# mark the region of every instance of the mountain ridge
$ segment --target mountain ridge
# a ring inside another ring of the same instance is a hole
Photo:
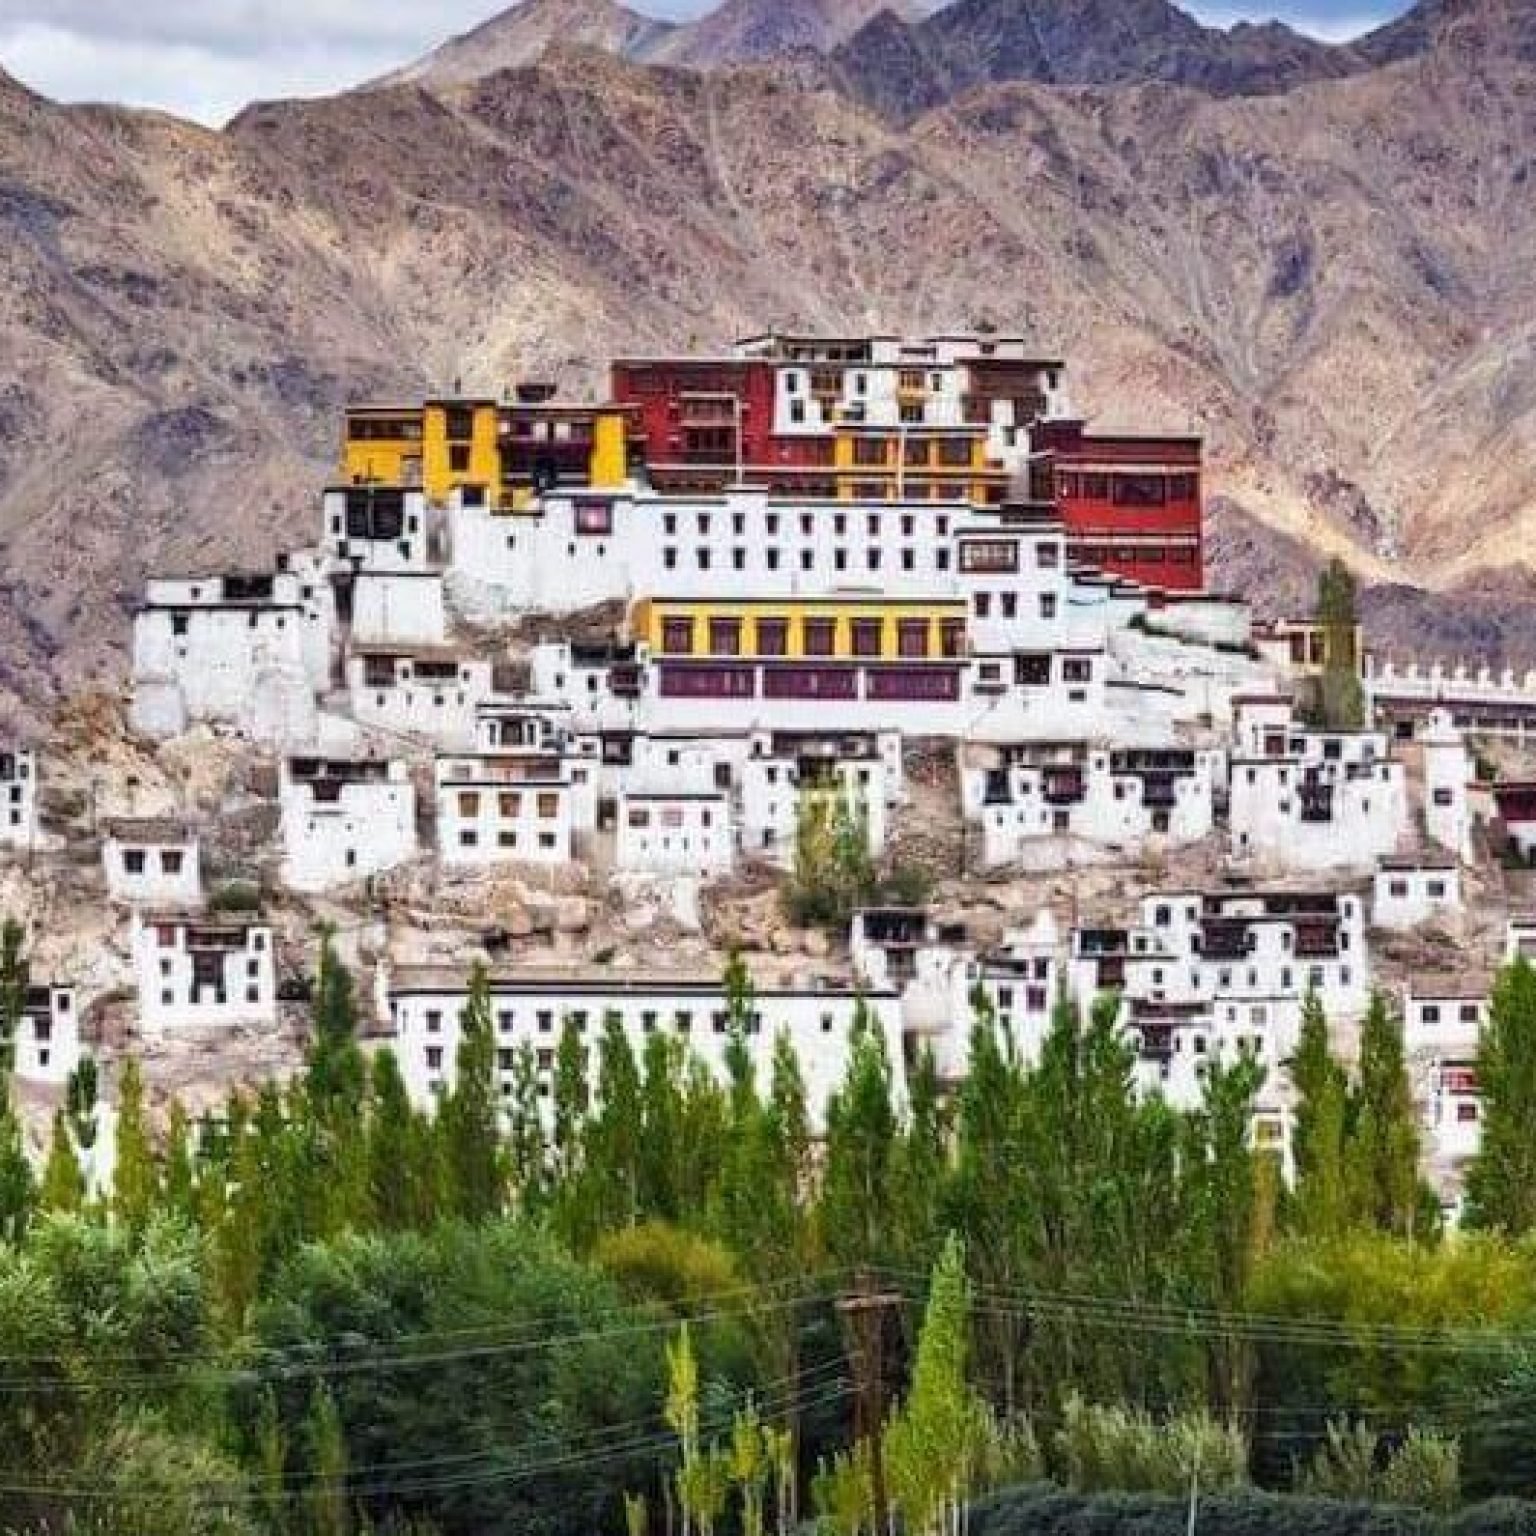
[[[574,45],[446,91],[409,84],[251,108],[220,133],[121,108],[62,108],[23,90],[0,89],[0,338],[10,366],[0,385],[0,685],[20,694],[119,678],[129,610],[148,572],[251,566],[312,535],[316,490],[334,470],[338,410],[347,399],[467,388],[498,394],[513,377],[550,376],[574,393],[601,390],[601,362],[619,351],[699,351],[767,326],[924,332],[988,323],[1024,333],[1071,362],[1074,396],[1089,414],[1147,427],[1203,430],[1212,460],[1214,583],[1287,604],[1303,599],[1305,560],[1340,551],[1373,583],[1419,584],[1446,627],[1489,650],[1536,641],[1527,611],[1485,578],[1536,535],[1536,278],[1523,253],[1536,244],[1536,105],[1515,51],[1460,40],[1382,68],[1251,98],[1145,82],[1098,88],[986,83],[904,124],[870,111],[837,86],[827,60],[705,73],[647,67]]]

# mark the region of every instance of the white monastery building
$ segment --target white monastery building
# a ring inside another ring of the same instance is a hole
[[[629,791],[618,796],[614,867],[618,873],[663,877],[719,878],[729,873],[734,863],[735,841],[731,804],[728,795],[719,792],[678,790],[653,792]]]
[[[534,977],[520,972],[494,973],[489,980],[502,1093],[510,1094],[518,1050],[531,1049],[542,1097],[551,1096],[557,1050],[567,1023],[588,1043],[589,1082],[596,1079],[598,1041],[610,1016],[619,1019],[638,1058],[649,1035],[660,1031],[679,1037],[710,1068],[723,1077],[725,1049],[729,1039],[728,1001],[720,981],[583,977]],[[761,1083],[768,1082],[778,1037],[785,1034],[798,1055],[810,1114],[818,1117],[845,1075],[852,1027],[860,1009],[884,1037],[898,1093],[903,1087],[900,1006],[895,991],[868,989],[862,994],[843,988],[808,985],[803,988],[761,988],[754,993],[746,1037]],[[468,976],[435,970],[403,968],[389,980],[388,1001],[397,1055],[413,1100],[427,1106],[452,1082],[460,1034],[460,1017],[468,998]]]
[[[497,863],[564,864],[573,860],[576,799],[570,760],[552,752],[517,751],[455,754],[438,758],[436,766],[438,850],[445,864],[479,868]]]
[[[277,989],[272,927],[256,919],[239,915],[134,914],[132,948],[141,1028],[152,1035],[184,1028],[223,1027],[271,1027],[277,1022]]]
[[[279,793],[284,883],[296,891],[315,893],[356,882],[399,866],[417,854],[416,797],[408,764],[404,760],[346,759],[295,756],[283,763]]]
[[[34,750],[22,746],[0,750],[0,848],[29,849],[35,846],[40,829],[38,776],[38,758]]]
[[[108,824],[102,851],[108,894],[112,900],[129,904],[194,909],[203,903],[199,837],[191,827],[173,819],[117,819]]]
[[[1431,921],[1456,915],[1462,907],[1461,868],[1455,859],[1442,855],[1390,857],[1382,860],[1374,876],[1371,918],[1376,927],[1392,930],[1410,929]]]

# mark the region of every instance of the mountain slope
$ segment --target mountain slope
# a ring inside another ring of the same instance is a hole
[[[675,29],[668,23],[638,13],[613,0],[524,0],[461,36],[449,40],[418,61],[374,83],[378,86],[418,83],[438,90],[462,85],[502,70],[532,65],[553,45],[593,47],[626,59],[643,59],[665,46]]]
[[[652,54],[657,61],[702,70],[780,57],[798,51],[829,52],[850,38],[875,15],[885,10],[901,10],[901,0],[727,0],[693,23],[680,27]]]
[[[836,52],[840,75],[860,98],[893,118],[911,118],[977,86],[1013,80],[1072,85],[1161,81],[1192,86],[1220,95],[1259,94],[1283,91],[1312,80],[1338,77],[1358,66],[1347,51],[1305,37],[1280,24],[1236,26],[1228,30],[1203,26],[1168,0],[959,0],[923,21],[904,27],[880,16]]]
[[[338,408],[346,398],[464,386],[491,392],[527,372],[594,389],[601,360],[620,350],[702,349],[767,325],[924,331],[991,321],[1070,357],[1078,402],[1112,422],[1207,431],[1222,535],[1218,580],[1273,592],[1270,529],[1299,549],[1346,551],[1371,579],[1448,585],[1504,565],[1536,535],[1536,272],[1523,254],[1536,245],[1536,104],[1525,71],[1492,53],[1451,48],[1386,69],[1262,98],[1225,99],[1165,86],[1063,89],[987,85],[903,128],[771,68],[716,75],[636,67],[591,50],[565,49],[451,92],[399,87],[251,109],[221,135],[145,113],[54,106],[0,81],[0,569],[0,683],[35,695],[53,681],[115,676],[145,572],[248,564],[313,534],[316,492],[332,467]]]

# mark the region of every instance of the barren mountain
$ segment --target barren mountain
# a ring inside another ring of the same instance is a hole
[[[681,27],[653,55],[658,61],[698,69],[717,69],[726,65],[776,58],[801,50],[829,52],[852,37],[869,20],[882,11],[903,12],[902,0],[727,0],[695,22]]]
[[[1350,52],[1304,37],[1281,24],[1225,28],[1205,27],[1167,0],[954,0],[954,4],[919,22],[905,25],[888,15],[880,15],[836,52],[836,64],[855,95],[890,115],[907,119],[982,84],[1017,81],[1065,84],[1107,84],[1160,80],[1227,95],[1283,91],[1306,81],[1340,76],[1358,66]]]
[[[254,562],[311,533],[344,398],[463,385],[488,392],[529,371],[579,390],[600,386],[599,361],[618,350],[703,348],[772,324],[923,331],[990,320],[1071,358],[1077,401],[1107,422],[1205,430],[1215,471],[1217,579],[1275,601],[1298,595],[1319,550],[1344,550],[1373,582],[1430,589],[1380,606],[1406,640],[1433,619],[1448,643],[1529,655],[1527,586],[1500,571],[1536,532],[1536,207],[1536,95],[1511,46],[1465,39],[1387,68],[1260,97],[1226,98],[1165,85],[1066,89],[1014,83],[981,87],[903,127],[778,67],[709,74],[636,66],[590,50],[557,49],[529,67],[432,94],[411,85],[251,109],[221,134],[148,113],[54,106],[0,79],[0,531],[7,600],[0,608],[1,681],[36,696],[52,681],[117,669],[144,573]]]
[[[627,59],[643,59],[663,47],[676,29],[669,24],[631,10],[614,0],[524,0],[461,36],[451,39],[423,58],[376,83],[384,86],[418,83],[435,88],[454,88],[502,70],[532,65],[554,44],[592,47]]]

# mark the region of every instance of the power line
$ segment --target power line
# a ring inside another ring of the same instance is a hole
[[[577,1345],[670,1332],[686,1321],[703,1324],[756,1317],[791,1310],[820,1295],[816,1290],[782,1295],[766,1302],[754,1300],[702,1312],[564,1333],[525,1335],[506,1341],[437,1350],[367,1356],[358,1358],[241,1365],[225,1362],[188,1366],[184,1374],[200,1382],[265,1380],[272,1381],[321,1380],[472,1361],[499,1359]],[[183,1380],[160,1373],[131,1376],[62,1376],[0,1379],[0,1396],[168,1389],[186,1385]],[[382,1348],[393,1348],[398,1341],[380,1341]],[[55,1356],[36,1363],[57,1364]]]

